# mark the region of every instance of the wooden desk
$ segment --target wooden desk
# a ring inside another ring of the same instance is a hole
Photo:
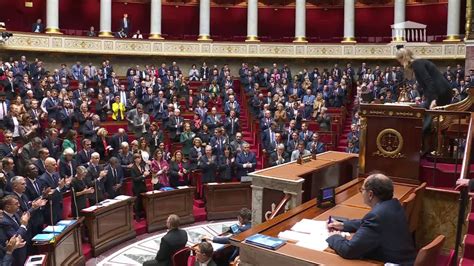
[[[85,265],[85,259],[83,255],[82,248],[82,244],[80,228],[84,218],[81,218],[71,225],[66,228],[60,235],[56,236],[56,239],[53,243],[49,242],[46,243],[42,242],[36,242],[32,243],[38,248],[39,253],[46,254],[47,265],[51,266],[62,265]]]
[[[251,191],[251,184],[249,183],[231,182],[233,183],[210,183],[204,185],[204,194],[206,203],[207,219],[209,220],[222,219],[226,219],[230,218],[235,219],[242,208],[247,208],[251,209],[252,198]]]
[[[252,178],[252,223],[257,224],[265,221],[265,217],[274,210],[272,206],[278,205],[281,200],[287,195],[292,195],[286,207],[291,209],[299,205],[303,202],[316,198],[320,189],[324,187],[339,186],[348,182],[358,176],[358,155],[333,151],[329,151],[318,155],[315,160],[311,159],[310,161],[300,165],[295,162],[292,162],[254,172],[249,174]]]
[[[319,265],[323,264],[330,265],[380,265],[384,263],[372,261],[358,260],[346,260],[330,251],[317,251],[298,246],[289,242],[275,251],[261,248],[244,243],[245,239],[250,236],[258,233],[275,237],[281,232],[286,230],[290,230],[293,225],[305,218],[308,219],[327,220],[329,215],[340,216],[352,219],[362,218],[369,210],[363,207],[346,205],[346,201],[351,200],[355,195],[359,194],[359,187],[363,184],[363,179],[358,178],[336,188],[336,206],[329,209],[325,209],[317,208],[316,200],[309,201],[278,216],[273,219],[261,224],[259,224],[240,234],[231,237],[231,243],[236,246],[240,247],[240,257],[243,264],[260,265]],[[394,183],[396,188],[395,194],[404,195],[399,199],[404,200],[417,186],[409,184]]]
[[[193,208],[193,198],[195,191],[195,187],[188,187],[186,188],[177,189],[170,191],[159,191],[142,193],[143,203],[146,215],[147,231],[148,233],[165,228],[167,219],[170,214],[177,214],[180,218],[181,224],[194,223]]]
[[[100,207],[92,211],[81,211],[81,214],[85,217],[85,221],[88,231],[89,241],[90,241],[94,257],[96,257],[105,251],[114,246],[127,240],[134,238],[136,235],[133,225],[133,207],[135,199],[134,197],[130,197],[129,199],[118,201],[110,205]]]

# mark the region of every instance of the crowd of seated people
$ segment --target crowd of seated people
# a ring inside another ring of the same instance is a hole
[[[130,67],[121,79],[115,72],[112,65],[107,59],[99,66],[77,62],[70,68],[64,63],[58,69],[46,70],[39,58],[29,63],[24,55],[17,59],[0,61],[0,125],[4,129],[0,152],[1,165],[0,192],[2,196],[10,194],[20,199],[20,205],[26,205],[14,212],[21,216],[26,210],[33,209],[31,216],[43,217],[25,223],[32,233],[39,232],[43,224],[55,223],[62,218],[62,192],[73,189],[75,196],[71,208],[76,216],[86,206],[101,200],[124,194],[124,178],[131,178],[133,195],[140,197],[140,193],[148,190],[147,180],[152,179],[153,189],[188,185],[196,171],[201,171],[202,183],[237,180],[255,170],[257,165],[257,155],[251,149],[250,144],[244,141],[240,118],[243,113],[242,103],[259,122],[262,148],[268,159],[268,165],[278,165],[306,154],[319,154],[328,148],[319,139],[320,134],[331,129],[328,108],[338,108],[348,103],[352,85],[357,80],[358,84],[355,105],[363,100],[363,91],[372,90],[377,99],[388,99],[387,95],[399,95],[401,69],[393,68],[381,72],[377,66],[373,73],[364,63],[357,72],[348,64],[342,69],[336,64],[330,70],[314,68],[310,73],[305,69],[293,76],[288,66],[273,64],[271,68],[251,67],[244,63],[234,79],[228,65],[208,67],[204,62],[201,67],[193,66],[187,77],[175,61],[169,67],[164,63],[157,67],[151,65]],[[460,100],[465,96],[466,84],[470,84],[470,76],[460,81],[462,68],[458,67],[455,73],[448,69],[446,77],[454,76],[453,85],[458,89]],[[348,152],[358,152],[358,112],[355,113],[351,130]],[[18,228],[13,225],[5,225],[0,243],[4,243],[16,234]],[[124,126],[111,135],[103,123],[108,120],[122,121]],[[242,102],[235,79],[239,79],[248,102]],[[140,200],[136,200],[136,219],[144,216]],[[309,129],[309,123],[318,122],[319,130],[314,132]],[[2,205],[3,210],[13,201],[8,198]],[[200,81],[197,89],[190,86],[191,82]],[[51,198],[47,203],[36,199]],[[21,188],[24,180],[26,189]]]

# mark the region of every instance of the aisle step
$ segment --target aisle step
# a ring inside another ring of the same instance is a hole
[[[195,206],[193,206],[193,215],[195,219],[195,222],[199,222],[206,221],[207,219],[207,213],[205,209],[206,208],[199,208]]]
[[[200,208],[204,208],[205,206],[205,204],[203,200],[198,199],[194,199],[193,204],[195,207]]]

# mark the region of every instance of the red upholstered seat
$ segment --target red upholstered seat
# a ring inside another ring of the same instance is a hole
[[[71,203],[72,199],[71,200],[71,195],[68,191],[68,193],[64,195],[63,200],[63,218],[68,218],[72,217]]]
[[[186,247],[182,249],[177,251],[172,257],[172,262],[173,266],[182,266],[187,265],[188,259],[191,253],[191,249],[188,247]]]

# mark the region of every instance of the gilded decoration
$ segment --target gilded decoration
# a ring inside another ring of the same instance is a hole
[[[108,38],[95,38],[55,35],[34,34],[13,32],[14,36],[5,43],[0,45],[2,49],[22,51],[74,53],[95,54],[114,54],[143,55],[196,56],[221,57],[225,56],[232,57],[243,57],[254,56],[272,58],[276,56],[280,58],[307,58],[320,59],[335,58],[340,59],[344,58],[351,59],[393,59],[396,51],[395,44],[343,44],[337,43],[319,44],[315,43],[307,44],[258,43],[238,42],[233,43],[223,42],[188,42],[160,40],[128,40]],[[465,59],[465,43],[437,43],[433,44],[413,43],[407,43],[406,47],[411,48],[418,57],[430,59]]]
[[[378,151],[372,154],[388,158],[405,158],[406,156],[399,152],[402,150],[404,141],[401,133],[394,129],[389,128],[381,131],[379,133],[376,140],[376,143]]]

